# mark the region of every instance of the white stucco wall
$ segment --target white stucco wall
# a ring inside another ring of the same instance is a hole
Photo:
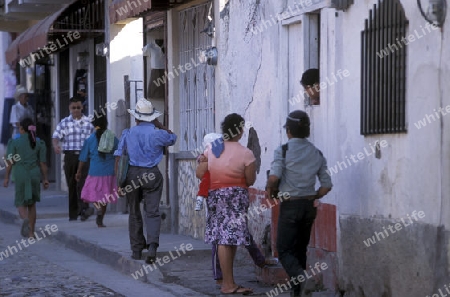
[[[449,88],[444,79],[448,71],[448,53],[440,30],[432,31],[409,45],[407,60],[407,101],[406,115],[408,132],[404,134],[388,134],[363,137],[360,133],[360,37],[369,11],[377,1],[358,1],[345,12],[329,8],[321,10],[321,81],[345,70],[349,75],[322,93],[320,107],[307,107],[313,122],[311,140],[324,152],[330,167],[365,150],[369,152],[363,159],[332,176],[335,189],[322,201],[337,204],[339,215],[356,215],[364,217],[381,216],[388,218],[402,218],[416,210],[426,213],[423,221],[435,225],[446,223],[441,214],[441,205],[450,208],[444,203],[448,189],[440,179],[448,175],[448,149],[442,139],[447,120],[445,116],[439,121],[433,122],[418,130],[414,123],[439,108],[450,104],[446,98]],[[253,123],[260,139],[262,152],[262,166],[255,187],[263,189],[265,182],[265,170],[269,168],[274,148],[286,140],[282,126],[288,110],[304,109],[303,103],[291,106],[286,102],[292,95],[287,92],[287,68],[293,59],[286,60],[287,53],[285,39],[288,35],[280,21],[273,21],[280,12],[288,12],[289,5],[296,12],[293,1],[282,4],[264,2],[257,6],[253,3],[220,1],[216,4],[223,13],[229,9],[228,19],[221,17],[217,31],[217,43],[219,51],[219,63],[216,68],[216,126],[220,128],[220,123],[225,115],[236,111]],[[402,1],[409,21],[409,32],[422,31],[426,23],[414,3]],[[386,140],[387,147],[381,149],[381,159],[376,159],[370,148],[377,142]],[[255,31],[267,20],[262,32]],[[297,17],[286,13],[287,19]],[[441,79],[438,70],[442,68]],[[302,36],[298,36],[300,46]],[[246,142],[245,135],[242,142]]]
[[[348,69],[351,74],[343,83],[327,113],[335,128],[327,133],[336,135],[334,141],[328,144],[334,149],[328,151],[329,164],[333,165],[347,156],[361,152],[366,148],[370,151],[370,145],[379,140],[386,140],[389,147],[381,149],[381,159],[377,159],[372,155],[333,176],[335,187],[332,195],[336,195],[340,214],[360,215],[365,217],[380,216],[398,218],[404,217],[416,210],[425,212],[424,221],[435,225],[444,223],[440,215],[441,203],[447,195],[440,189],[443,175],[448,176],[448,169],[443,167],[443,157],[441,149],[449,146],[441,142],[442,127],[439,120],[418,130],[413,123],[432,113],[433,109],[450,104],[449,99],[439,93],[449,93],[448,85],[439,82],[439,68],[443,68],[442,81],[448,68],[448,52],[443,48],[441,30],[434,31],[409,44],[407,55],[406,119],[408,132],[404,134],[389,134],[364,137],[359,133],[360,119],[360,35],[369,11],[377,1],[369,1],[369,3],[357,2],[346,13],[340,13],[341,30],[337,34],[342,41],[336,51],[337,68]],[[409,33],[421,32],[426,23],[420,14],[415,3],[403,1],[406,16],[409,20]],[[447,120],[444,116],[442,124]]]
[[[143,62],[142,49],[143,47],[142,18],[140,18],[129,22],[125,25],[110,24],[110,45],[109,68],[109,83],[108,81],[109,95],[108,102],[113,103],[121,99],[125,99],[124,88],[124,75],[128,75],[130,80],[143,80]],[[115,116],[109,117],[109,127],[114,130],[116,126],[115,120]],[[130,98],[131,108],[133,108],[136,100],[133,90]],[[120,136],[122,131],[115,131],[116,135]],[[142,82],[139,86],[142,87]]]
[[[409,44],[407,54],[406,111],[407,133],[375,135],[365,137],[360,135],[361,51],[361,32],[369,12],[378,1],[368,1],[356,1],[345,13],[328,7],[321,10],[321,25],[320,58],[321,82],[345,70],[348,75],[321,92],[321,106],[306,108],[312,119],[312,133],[310,140],[321,149],[332,167],[359,153],[364,153],[364,158],[333,175],[334,190],[322,201],[337,205],[338,218],[347,217],[399,219],[418,211],[423,211],[425,215],[420,222],[436,226],[443,225],[448,226],[450,218],[444,215],[450,211],[449,192],[449,159],[450,151],[447,133],[450,123],[450,117],[443,116],[419,129],[413,124],[440,108],[450,105],[448,77],[449,59],[448,42],[440,29],[424,33],[426,23],[414,2],[402,1],[409,24],[409,34],[417,32],[421,37]],[[292,106],[287,102],[297,89],[289,84],[296,82],[287,75],[300,75],[306,68],[303,59],[296,57],[292,52],[305,56],[303,35],[299,33],[297,41],[286,29],[287,23],[305,25],[305,18],[294,5],[295,1],[285,1],[280,3],[220,1],[222,15],[218,32],[219,63],[217,67],[216,117],[217,127],[225,115],[231,112],[238,112],[255,126],[261,143],[262,155],[262,169],[255,184],[256,188],[263,189],[266,180],[264,171],[269,168],[274,148],[286,140],[282,126],[288,110],[305,109],[303,102]],[[375,142],[384,140],[388,147],[381,147],[381,158],[377,159],[371,149]],[[283,21],[276,20],[276,16],[284,11]],[[296,70],[292,63],[299,65],[300,71]],[[448,31],[448,21],[442,32]],[[251,29],[262,28],[256,34]],[[289,5],[298,13],[290,12]],[[305,6],[304,11],[312,10]]]

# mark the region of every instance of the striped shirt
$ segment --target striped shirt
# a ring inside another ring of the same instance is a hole
[[[79,120],[74,120],[71,114],[70,116],[65,118],[57,125],[52,137],[57,139],[62,142],[62,151],[79,151],[82,149],[84,142],[93,132],[94,128],[90,121],[88,117],[84,116]]]

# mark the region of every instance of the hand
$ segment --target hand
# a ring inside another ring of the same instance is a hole
[[[78,183],[81,179],[81,172],[79,171],[78,170],[75,176],[75,179]]]
[[[61,147],[59,146],[55,146],[54,149],[55,153],[57,154],[61,154]]]
[[[6,187],[8,187],[9,182],[9,178],[5,177],[4,180],[3,186]]]
[[[44,180],[43,182],[43,186],[44,190],[45,190],[49,188],[49,181],[48,180]]]
[[[203,154],[202,154],[198,157],[198,161],[199,163],[204,162],[208,162],[208,161],[207,157]]]
[[[277,191],[278,190],[271,187],[266,187],[265,192],[265,198],[267,199],[271,198],[269,199],[277,199],[277,196],[275,194]]]

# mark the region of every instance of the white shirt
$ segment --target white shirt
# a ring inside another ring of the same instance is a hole
[[[155,43],[150,43],[143,48],[143,55],[146,56],[150,57],[150,65],[151,69],[165,69],[165,65],[166,59],[161,47],[160,47]]]
[[[16,103],[16,104],[12,106],[10,117],[10,122],[12,125],[14,129],[13,131],[13,135],[19,133],[19,127],[15,125],[17,123],[28,117],[29,117],[34,120],[34,112],[32,108],[28,103],[26,107],[19,102]]]

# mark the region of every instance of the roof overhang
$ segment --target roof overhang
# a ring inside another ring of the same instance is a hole
[[[34,21],[40,20],[56,12],[66,5],[72,3],[74,0],[0,0],[0,31],[9,32],[22,32],[32,25]]]
[[[15,39],[8,48],[5,53],[6,63],[11,64],[21,58],[20,64],[24,61],[35,61],[62,50],[87,38],[92,38],[104,34],[104,2],[100,1],[93,3],[87,6],[82,3],[84,1],[70,1],[75,3],[65,5],[52,15],[46,17],[26,30]]]
[[[122,22],[127,19],[140,17],[144,13],[150,11],[162,11],[170,9],[180,5],[185,4],[193,0],[135,0],[131,1],[127,0],[113,0],[109,7],[110,24],[113,24]]]

